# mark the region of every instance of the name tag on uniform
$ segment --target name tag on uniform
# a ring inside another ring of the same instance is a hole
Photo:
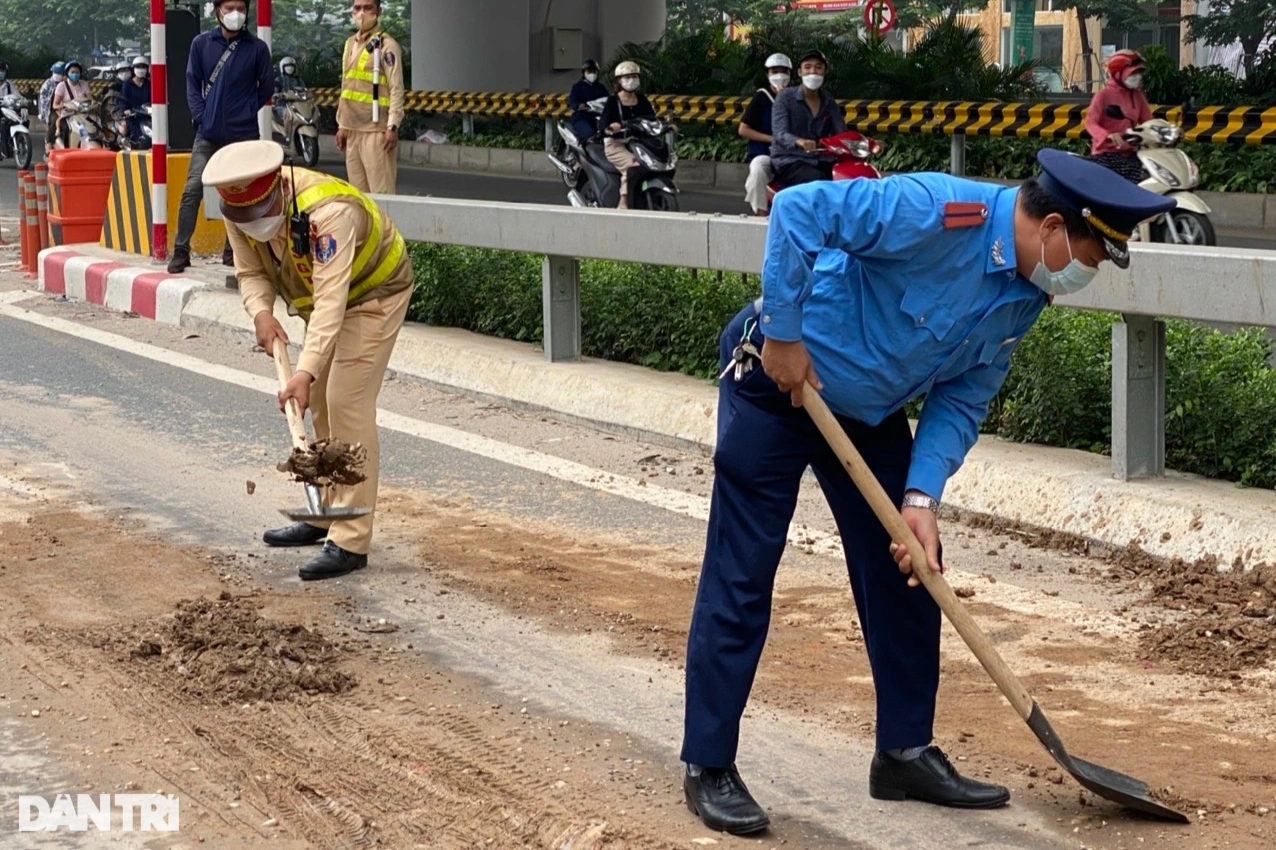
[[[944,208],[943,225],[945,229],[954,229],[980,226],[987,220],[989,213],[987,206],[980,202],[946,202]]]

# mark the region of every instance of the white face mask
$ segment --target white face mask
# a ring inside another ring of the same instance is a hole
[[[1070,263],[1058,272],[1051,272],[1044,263],[1044,241],[1041,248],[1041,260],[1036,266],[1030,278],[1031,282],[1047,294],[1053,296],[1068,295],[1079,291],[1088,285],[1098,273],[1098,269],[1084,264],[1073,256],[1069,238],[1065,228],[1064,233],[1070,257]]]
[[[54,74],[53,79],[58,82],[60,82],[66,79],[66,74]]]
[[[592,84],[597,82],[598,78],[598,74],[594,73],[585,73],[584,78],[588,83]]]
[[[773,88],[780,89],[787,87],[791,80],[791,75],[778,73],[769,76],[768,79]]]
[[[295,66],[285,66],[282,71],[284,75],[289,76],[294,76],[296,70]]]
[[[260,242],[268,242],[281,231],[286,217],[282,214],[271,216],[266,216],[250,222],[236,223],[239,230],[250,238]]]
[[[621,81],[621,85],[624,90],[631,93],[637,91],[640,86],[640,79],[637,77],[627,77]]]
[[[1132,90],[1140,89],[1143,79],[1143,75],[1140,73],[1129,75],[1123,80],[1123,84],[1128,88]]]
[[[817,91],[822,87],[825,79],[823,75],[809,74],[802,77],[803,84],[808,90]]]
[[[241,30],[246,22],[246,14],[237,10],[228,12],[222,17],[221,22],[225,29],[232,32],[237,32]]]
[[[134,68],[134,74],[139,78],[145,79],[149,73],[149,68],[142,66]]]
[[[123,81],[128,81],[132,76],[132,71],[121,71],[117,73],[117,78]]]

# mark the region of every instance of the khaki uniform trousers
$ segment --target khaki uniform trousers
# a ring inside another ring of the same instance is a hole
[[[328,540],[345,550],[357,554],[368,554],[371,544],[379,481],[379,438],[376,420],[377,401],[389,360],[410,303],[412,292],[410,288],[390,296],[369,300],[347,309],[335,345],[333,356],[311,386],[311,408],[316,437],[320,439],[335,437],[350,443],[361,443],[367,451],[364,483],[351,487],[330,488],[328,502],[331,507],[371,507],[373,512],[361,517],[333,522],[329,528]]]
[[[397,194],[397,150],[388,152],[383,150],[384,130],[362,131],[349,130],[347,136],[346,159],[348,182],[362,192],[376,194]]]

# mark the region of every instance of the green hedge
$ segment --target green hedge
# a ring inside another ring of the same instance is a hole
[[[1276,486],[1276,372],[1270,365],[1274,347],[1261,328],[1226,334],[1187,322],[1175,321],[1168,326],[1167,461],[1172,468],[1268,489]],[[581,269],[583,350],[590,356],[709,378],[716,378],[718,337],[729,319],[761,290],[758,277],[586,260]],[[1110,447],[1111,326],[1116,316],[1050,308],[1021,343],[1001,394],[994,401],[983,431],[1014,440],[1106,453]],[[417,276],[409,318],[423,323],[462,328],[501,338],[537,343],[542,340],[541,256],[413,242],[410,248]]]

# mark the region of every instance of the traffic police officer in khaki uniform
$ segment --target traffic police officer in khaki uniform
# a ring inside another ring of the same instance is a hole
[[[329,503],[335,507],[375,507],[380,456],[375,406],[387,365],[411,298],[413,272],[405,242],[393,224],[372,200],[345,182],[319,172],[283,166],[282,148],[271,141],[250,141],[228,145],[215,153],[204,171],[204,184],[217,188],[246,312],[253,318],[258,343],[269,355],[277,338],[287,342],[287,335],[273,313],[277,293],[287,302],[289,312],[305,320],[306,333],[294,378],[278,396],[281,411],[289,398],[296,399],[302,411],[311,407],[316,436],[363,444],[367,451],[366,481],[358,486],[333,488]],[[365,567],[373,532],[373,513],[332,523],[328,529],[302,523],[265,533],[264,541],[271,546],[305,546],[327,541],[322,551],[299,570],[302,580],[332,578]]]
[[[403,52],[398,42],[378,26],[382,0],[354,0],[353,13],[358,32],[347,40],[344,48],[342,89],[337,112],[338,130],[336,140],[338,148],[345,151],[349,182],[361,191],[382,194],[396,193],[398,129],[404,114]]]

